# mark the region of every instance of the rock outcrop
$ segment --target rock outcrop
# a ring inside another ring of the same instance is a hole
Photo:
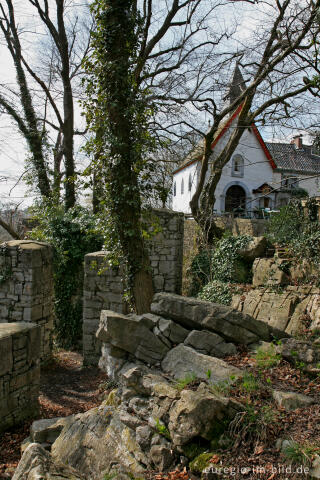
[[[84,476],[69,466],[54,461],[49,453],[40,445],[36,443],[32,443],[26,449],[13,476],[12,480],[37,480],[41,479],[52,480],[86,480],[87,477]]]
[[[210,451],[217,445],[232,419],[243,409],[240,403],[223,396],[215,385],[221,382],[230,384],[243,374],[241,370],[228,364],[222,357],[236,353],[238,345],[249,345],[262,341],[268,342],[275,338],[287,339],[288,335],[260,321],[224,306],[171,294],[155,294],[151,313],[142,315],[126,315],[103,310],[97,336],[102,343],[102,354],[99,365],[110,377],[117,386],[99,407],[73,417],[62,425],[60,421],[33,425],[34,435],[42,441],[52,437],[63,426],[61,432],[52,445],[47,464],[53,469],[53,465],[65,465],[76,470],[86,478],[100,480],[113,477],[117,479],[141,478],[146,471],[154,470],[161,471],[186,465],[188,454],[199,443]],[[14,480],[30,479],[22,475]],[[31,446],[23,453],[25,458]]]

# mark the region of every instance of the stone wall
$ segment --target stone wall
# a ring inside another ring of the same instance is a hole
[[[41,329],[41,360],[49,357],[51,353],[51,337],[53,326],[53,284],[52,261],[52,250],[50,246],[44,243],[24,240],[20,241],[15,240],[4,243],[0,246],[0,323],[7,322],[32,322],[38,324]]]
[[[126,307],[123,297],[123,288],[121,280],[121,271],[107,267],[105,259],[105,252],[96,252],[85,255],[84,276],[83,319],[83,347],[84,363],[88,365],[97,365],[101,352],[101,344],[95,336],[99,323],[101,310],[111,310],[121,313],[126,313]],[[171,293],[181,293],[182,277],[184,220],[184,214],[165,210],[155,210],[155,217],[150,219],[158,233],[151,237],[148,243],[155,292],[163,291]]]
[[[0,330],[0,432],[20,423],[27,418],[33,416],[37,413],[40,376],[40,367],[39,363],[40,351],[40,340],[41,330],[40,326],[29,323],[22,322],[18,323],[0,323]]]

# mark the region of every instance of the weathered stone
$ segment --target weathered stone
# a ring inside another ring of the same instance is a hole
[[[241,372],[238,368],[231,366],[222,360],[217,358],[208,356],[197,352],[189,347],[181,344],[169,351],[161,365],[163,370],[171,374],[174,378],[178,379],[182,378],[191,373],[195,374],[199,379],[207,379],[207,372],[210,371],[211,373],[209,381],[212,383],[216,383],[222,380],[230,379],[230,376],[238,376]]]
[[[295,410],[299,408],[307,407],[315,403],[314,399],[305,395],[296,392],[292,392],[275,390],[271,393],[276,403],[279,407],[283,407],[286,411],[290,411]]]
[[[239,253],[240,256],[249,260],[253,260],[259,257],[263,257],[266,251],[267,245],[267,241],[266,237],[262,236],[258,237],[255,237],[248,243],[246,247],[240,250]]]
[[[189,334],[187,338],[185,339],[184,344],[192,347],[201,353],[208,354],[220,358],[229,355],[236,354],[237,350],[235,346],[231,343],[226,343],[223,338],[216,334],[205,330],[200,331],[196,330],[192,330]]]
[[[240,404],[229,399],[211,393],[200,385],[197,391],[187,390],[182,390],[180,400],[174,403],[170,411],[170,418],[168,426],[173,444],[176,446],[181,446],[186,444],[194,438],[199,437],[210,441],[215,437],[219,437],[227,427],[227,424],[241,408]]]
[[[99,328],[97,332],[97,338],[103,342],[107,342],[132,354],[138,359],[146,362],[152,364],[162,360],[169,348],[162,343],[145,325],[141,318],[137,317],[130,317],[106,310],[101,312],[101,318]]]
[[[169,339],[173,344],[178,344],[184,342],[184,341],[187,336],[189,332],[189,331],[178,324],[170,320],[169,320],[161,318],[159,320],[159,329],[163,335]]]
[[[149,426],[145,425],[136,428],[136,440],[139,445],[143,450],[147,449],[150,445],[151,440],[153,433],[153,432]]]
[[[41,479],[52,480],[64,480],[68,479],[77,480],[84,480],[87,478],[71,467],[54,461],[49,453],[40,445],[36,443],[31,443],[26,449],[13,476],[12,480],[37,480]]]
[[[118,373],[122,368],[126,362],[126,358],[127,352],[107,343],[103,343],[101,349],[101,356],[99,362],[99,368],[105,372],[111,379],[116,380],[118,376]]]
[[[95,479],[101,477],[103,472],[108,474],[115,464],[120,464],[126,472],[131,472],[135,477],[144,472],[145,468],[141,465],[149,465],[148,459],[136,441],[133,431],[124,425],[120,420],[118,411],[114,407],[101,405],[99,408],[95,408],[84,413],[76,415],[74,420],[71,424],[66,426],[52,446],[52,455],[53,459],[66,463],[82,472],[86,479],[90,478]]]
[[[288,334],[270,326],[263,322],[246,315],[227,306],[192,298],[183,297],[176,295],[165,293],[158,293],[154,297],[151,307],[152,312],[170,319],[186,328],[190,328],[196,330],[208,330],[221,336],[229,342],[235,343],[246,344],[254,343],[259,340],[271,341],[274,338],[281,338],[288,337]]]
[[[41,326],[41,335],[38,339],[41,360],[45,360],[49,358],[51,354],[51,337],[53,326],[53,299],[52,268],[52,250],[50,246],[44,243],[24,240],[12,241],[2,244],[1,261],[2,265],[8,273],[8,278],[1,284],[0,301],[0,323],[5,322],[30,322],[35,323]],[[3,365],[9,364],[4,361]]]
[[[289,282],[289,276],[281,269],[281,265],[285,265],[286,260],[282,259],[266,258],[257,258],[254,262],[252,270],[253,274],[252,285],[255,287],[271,285],[287,285]]]
[[[320,371],[318,366],[320,361],[320,350],[318,346],[309,342],[292,338],[287,339],[283,339],[281,345],[277,345],[276,350],[281,354],[283,358],[290,362],[292,365],[302,367],[303,370],[308,371]]]
[[[30,435],[33,442],[38,443],[47,443],[52,444],[57,438],[61,432],[65,425],[72,421],[73,415],[66,417],[58,417],[54,418],[37,420],[33,422],[30,428]]]
[[[162,472],[170,468],[173,464],[175,457],[170,446],[160,445],[153,445],[150,450],[150,457],[153,463],[158,470]]]

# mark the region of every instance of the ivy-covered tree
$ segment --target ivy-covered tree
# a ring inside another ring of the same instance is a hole
[[[156,141],[161,142],[163,138],[158,139],[154,128],[156,124],[155,117],[160,118],[161,114],[159,105],[165,105],[165,96],[170,84],[171,104],[175,95],[183,102],[178,80],[181,75],[181,65],[188,77],[188,61],[204,48],[212,48],[217,43],[210,38],[193,44],[193,38],[202,30],[205,15],[202,11],[202,19],[189,32],[189,26],[200,7],[200,1],[178,0],[157,3],[147,0],[139,3],[131,0],[95,0],[91,6],[96,25],[92,40],[92,53],[86,64],[88,76],[86,109],[88,123],[93,136],[87,147],[93,158],[92,170],[99,186],[105,182],[105,191],[98,194],[112,221],[113,247],[120,246],[120,252],[127,267],[129,285],[136,312],[148,312],[153,294],[151,270],[144,239],[142,219],[142,197],[146,198],[157,170],[156,156],[152,154]],[[210,0],[206,12],[210,12],[219,2]],[[172,35],[169,44],[164,37]],[[164,198],[164,190],[159,188],[160,195]],[[163,86],[157,88],[153,85],[157,82]],[[195,80],[197,76],[193,70],[192,76]]]

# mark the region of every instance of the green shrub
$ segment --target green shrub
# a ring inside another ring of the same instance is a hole
[[[200,299],[209,301],[215,303],[226,305],[230,305],[232,300],[232,295],[233,291],[231,285],[217,280],[213,280],[203,287],[199,293],[198,296]]]
[[[217,246],[212,255],[211,262],[212,279],[222,282],[243,283],[249,280],[249,272],[251,265],[240,258],[239,251],[247,246],[247,245],[252,239],[252,237],[244,235],[238,236],[229,236],[220,240],[217,245]]]
[[[191,296],[197,296],[198,292],[202,289],[202,287],[208,283],[210,279],[210,268],[211,250],[204,249],[195,256],[192,261],[188,272],[191,276],[191,280],[188,295]]]
[[[91,212],[79,206],[73,208],[64,213],[63,207],[52,207],[41,205],[33,211],[37,225],[30,234],[30,238],[46,242],[52,245],[54,254],[53,261],[54,288],[55,300],[55,312],[56,316],[55,327],[56,341],[63,347],[68,348],[76,346],[82,334],[82,301],[83,279],[83,267],[84,255],[101,249],[103,242],[102,236],[97,233],[95,219]]]

